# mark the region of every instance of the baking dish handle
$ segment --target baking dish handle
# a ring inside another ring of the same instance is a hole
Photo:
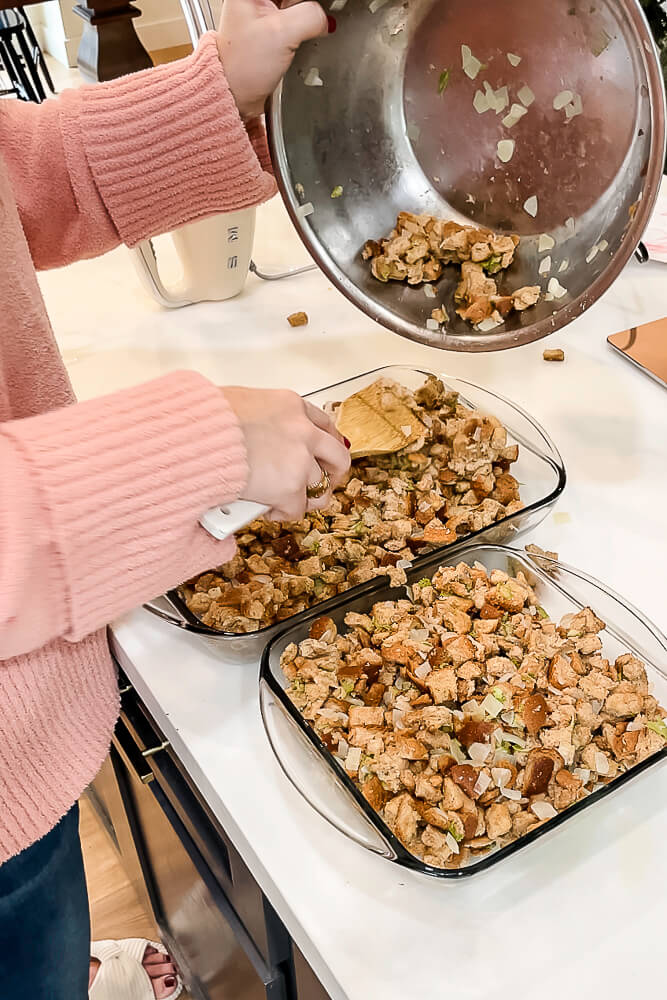
[[[396,860],[396,851],[364,814],[352,797],[328,767],[271,690],[269,685],[263,677],[260,681],[260,708],[265,730],[276,759],[286,777],[294,787],[315,811],[339,831],[366,849],[391,860]]]
[[[142,606],[146,611],[171,625],[179,628],[190,633],[205,636],[209,636],[215,631],[205,625],[199,625],[193,621],[188,621],[170,609],[169,610],[152,601],[145,602]],[[169,598],[163,597],[156,600],[163,600],[166,604]]]

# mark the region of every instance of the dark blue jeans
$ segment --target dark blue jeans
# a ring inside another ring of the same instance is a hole
[[[87,1000],[90,938],[88,899],[78,829],[78,806],[75,806],[47,836],[0,866],[0,997],[34,1000]]]

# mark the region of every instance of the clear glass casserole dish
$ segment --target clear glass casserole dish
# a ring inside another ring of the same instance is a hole
[[[489,869],[572,820],[583,811],[614,792],[654,765],[667,759],[667,746],[512,843],[489,853],[462,868],[446,869],[433,867],[411,854],[367,801],[341,765],[291,702],[286,692],[287,682],[280,665],[281,655],[287,646],[307,638],[311,623],[322,615],[319,609],[313,609],[298,622],[274,637],[263,653],[260,674],[260,706],[267,735],[280,766],[292,784],[319,814],[345,835],[367,849],[405,867],[436,878],[455,880],[473,876]],[[408,583],[415,583],[423,576],[430,576],[442,565],[479,562],[489,571],[499,569],[513,575],[522,570],[552,621],[588,606],[607,624],[601,635],[604,655],[611,659],[629,651],[645,663],[651,692],[663,705],[667,703],[667,639],[640,612],[596,580],[578,570],[545,557],[532,556],[509,547],[477,544],[466,542],[444,556],[434,553],[408,574]],[[326,611],[344,633],[344,617],[349,612],[366,613],[376,602],[405,598],[405,589],[367,585],[359,595],[343,595]]]
[[[546,432],[533,418],[517,405],[490,391],[461,379],[440,375],[447,388],[458,393],[461,400],[465,405],[497,418],[507,430],[507,444],[519,444],[519,458],[511,467],[512,474],[519,482],[523,508],[483,529],[461,536],[461,540],[505,543],[529,531],[543,520],[554,506],[566,486],[566,474],[562,459],[557,448]],[[288,624],[298,620],[303,612],[277,623],[243,634],[218,630],[203,623],[188,607],[181,591],[177,588],[164,595],[160,605],[153,603],[145,605],[148,610],[172,624],[211,641],[219,648],[223,645],[228,653],[249,658],[260,654],[267,641]],[[304,397],[320,407],[345,399],[382,377],[391,379],[414,391],[420,387],[431,372],[403,366],[386,366],[332,385],[309,394]],[[416,554],[411,562],[416,569],[433,553],[443,554],[460,542],[444,546],[424,546],[424,554]],[[324,614],[331,601],[327,600],[316,605],[320,614]],[[358,593],[359,585],[346,592],[348,596]]]

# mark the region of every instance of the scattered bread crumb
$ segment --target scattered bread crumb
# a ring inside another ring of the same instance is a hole
[[[563,362],[565,359],[565,352],[561,349],[546,349],[543,353],[543,359],[548,362]]]
[[[291,327],[298,327],[307,325],[309,321],[308,316],[305,312],[301,311],[300,312],[296,312],[288,316],[287,319]]]

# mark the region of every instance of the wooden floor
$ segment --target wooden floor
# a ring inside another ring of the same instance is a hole
[[[80,801],[80,829],[90,904],[92,936],[94,940],[138,937],[159,941],[159,934],[151,915],[147,913],[126,876],[108,837],[85,795]],[[185,1000],[189,1000],[189,994],[185,992],[180,995]]]
[[[177,60],[183,58],[192,52],[192,46],[189,44],[185,44],[153,51],[149,53],[154,65],[159,65]]]

